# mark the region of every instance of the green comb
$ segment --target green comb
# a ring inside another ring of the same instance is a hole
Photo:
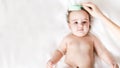
[[[68,8],[69,11],[80,10],[83,8],[81,5],[73,5],[69,6],[69,10]]]

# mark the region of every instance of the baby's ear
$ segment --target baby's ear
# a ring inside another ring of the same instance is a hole
[[[89,26],[89,29],[91,29],[91,23]]]

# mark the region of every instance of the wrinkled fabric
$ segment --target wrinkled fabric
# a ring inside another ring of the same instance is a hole
[[[100,0],[75,0],[77,1],[71,0],[72,1],[68,0],[0,0],[0,68],[46,68],[46,64],[48,60],[51,56],[53,51],[58,47],[60,42],[64,36],[68,34],[70,31],[67,25],[66,16],[67,9],[68,5],[75,3],[77,3],[87,1],[91,1],[98,5],[101,10],[117,24],[119,25],[120,23],[120,16],[119,14],[120,8],[119,0],[104,0],[106,1]],[[92,28],[91,32],[97,36],[102,42],[106,48],[110,51],[115,58],[118,63],[120,64],[120,52],[119,54],[120,48],[120,43],[118,37],[115,36],[114,33],[110,33],[110,31],[103,23],[103,22],[98,19],[95,19],[92,24]],[[98,68],[107,68],[110,66],[106,64],[106,63],[99,59],[100,58],[96,56],[96,60],[95,67]],[[59,63],[58,63],[56,67],[59,68],[64,68],[65,64],[64,62],[64,58],[63,57]]]

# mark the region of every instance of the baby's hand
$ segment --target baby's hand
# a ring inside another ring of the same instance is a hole
[[[47,68],[53,68],[54,65],[53,64],[51,61],[48,61],[47,66]]]
[[[113,68],[119,68],[118,64],[115,64]]]
[[[100,17],[98,16],[103,14],[102,13],[96,5],[91,2],[84,2],[86,3],[82,3],[83,8],[89,12],[93,17]]]

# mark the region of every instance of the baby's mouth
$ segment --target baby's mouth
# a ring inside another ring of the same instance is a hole
[[[81,31],[79,32],[83,31],[83,29],[79,29],[76,31]]]

